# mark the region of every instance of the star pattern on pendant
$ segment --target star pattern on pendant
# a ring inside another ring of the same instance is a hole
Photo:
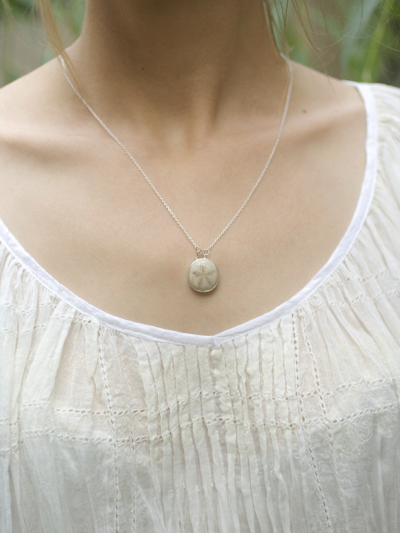
[[[209,285],[213,284],[211,277],[216,271],[217,270],[213,269],[206,270],[205,264],[204,266],[203,264],[199,266],[200,270],[194,271],[193,273],[198,279],[197,287],[201,287],[205,281]]]

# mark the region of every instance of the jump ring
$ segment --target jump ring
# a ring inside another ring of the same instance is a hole
[[[204,259],[205,258],[209,255],[210,251],[209,249],[201,250],[203,249],[197,248],[196,255],[197,260],[199,258],[199,254],[203,254]]]

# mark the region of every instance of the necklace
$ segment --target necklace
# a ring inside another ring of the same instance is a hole
[[[266,172],[277,149],[285,122],[290,102],[293,84],[293,68],[289,60],[282,54],[281,54],[288,67],[289,73],[289,83],[284,111],[276,140],[270,155],[262,172],[243,204],[231,220],[223,230],[207,248],[203,249],[198,246],[183,226],[174,213],[165,201],[139,164],[123,144],[109,129],[89,105],[81,95],[71,81],[68,75],[64,59],[60,57],[65,78],[72,89],[88,110],[99,123],[114,140],[125,152],[151,187],[161,202],[195,248],[196,252],[196,258],[191,265],[189,269],[188,281],[191,288],[198,292],[206,293],[212,291],[217,286],[219,279],[219,272],[216,265],[208,256],[213,246],[218,242],[239,216],[247,204],[260,183]]]

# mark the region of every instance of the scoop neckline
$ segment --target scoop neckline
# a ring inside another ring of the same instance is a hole
[[[0,219],[0,239],[9,251],[25,269],[31,273],[36,280],[62,300],[79,312],[106,325],[111,328],[128,335],[154,341],[174,344],[203,346],[212,348],[262,328],[287,315],[312,295],[333,273],[348,254],[364,224],[374,196],[377,170],[377,120],[374,96],[369,84],[343,81],[343,83],[355,86],[363,99],[366,117],[366,165],[360,193],[356,208],[351,221],[344,235],[326,263],[304,287],[289,299],[268,312],[238,325],[211,336],[201,335],[176,331],[132,321],[118,317],[101,310],[81,298],[60,283],[38,264],[34,258],[28,253]]]

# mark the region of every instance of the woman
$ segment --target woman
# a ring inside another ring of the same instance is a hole
[[[289,62],[278,53],[265,20],[261,0],[113,0],[89,0],[82,35],[67,51],[70,62],[53,61],[0,90],[0,207],[1,417],[0,532],[220,533],[397,532],[400,527],[399,452],[400,302],[400,92],[381,85],[350,85]],[[144,178],[148,178],[181,224],[181,229]],[[253,195],[226,232],[211,246],[238,212],[257,182]]]

